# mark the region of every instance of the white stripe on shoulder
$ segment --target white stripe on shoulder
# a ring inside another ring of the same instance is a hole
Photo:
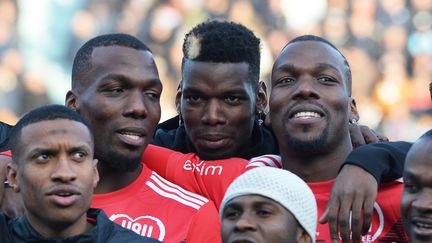
[[[198,210],[201,206],[186,200],[174,194],[170,193],[164,191],[153,183],[154,182],[148,181],[146,183],[147,187],[148,186],[152,189],[157,193],[162,196],[168,198],[170,198],[182,204],[189,206]]]
[[[151,177],[150,175],[150,179],[151,179],[161,187],[162,187],[166,190],[175,193],[184,198],[200,204],[201,206],[209,201],[208,199],[202,196],[192,192],[186,190],[178,185],[175,184],[167,180],[159,175],[155,172],[153,171]]]
[[[282,168],[281,157],[277,155],[262,155],[264,156],[255,157],[251,159],[250,160],[246,166],[246,168],[249,167],[259,167],[268,166],[278,168]]]

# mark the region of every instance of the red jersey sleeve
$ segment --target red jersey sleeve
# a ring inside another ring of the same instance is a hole
[[[213,201],[218,209],[227,188],[233,180],[245,171],[249,161],[238,158],[232,158],[223,160],[207,161],[201,160],[198,156],[193,153],[185,154],[168,149],[152,145],[148,145],[143,155],[142,160],[148,167],[163,177],[187,190],[201,195]]]
[[[11,150],[7,150],[9,151],[0,152],[0,155],[9,156],[7,157],[12,157],[12,155]]]
[[[189,243],[216,243],[221,242],[221,227],[218,212],[214,204],[210,200],[210,202],[201,207],[197,214],[193,218],[188,232],[186,242]]]

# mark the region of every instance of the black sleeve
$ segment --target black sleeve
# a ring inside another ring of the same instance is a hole
[[[400,141],[402,142],[382,142],[364,145],[353,150],[348,156],[346,160],[341,167],[341,168],[346,164],[350,164],[358,166],[367,171],[374,176],[378,183],[378,184],[382,181],[390,181],[402,177],[403,170],[406,154],[407,156],[408,151],[412,145],[412,143]]]
[[[9,150],[9,144],[8,142],[9,134],[12,128],[12,126],[2,122],[0,122],[0,152],[4,151]]]

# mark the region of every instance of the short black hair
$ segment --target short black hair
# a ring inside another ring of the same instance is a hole
[[[350,96],[351,96],[352,90],[352,75],[351,71],[350,66],[346,58],[342,53],[340,50],[327,40],[319,36],[311,35],[303,35],[295,38],[288,42],[282,50],[282,51],[288,46],[291,44],[298,42],[307,41],[313,41],[322,42],[328,45],[337,51],[342,57],[344,61],[344,64],[346,68],[345,75],[346,83],[348,87],[348,91]]]
[[[81,123],[85,125],[89,131],[93,143],[93,136],[91,130],[89,126],[79,114],[75,111],[65,106],[61,105],[46,105],[35,109],[29,112],[20,119],[15,126],[11,130],[9,139],[12,155],[15,161],[21,146],[20,142],[21,138],[22,129],[27,126],[39,122],[60,119],[65,119]]]
[[[240,24],[232,22],[216,20],[208,20],[196,26],[185,35],[183,46],[183,50],[182,71],[185,60],[221,63],[239,63],[244,62],[249,65],[249,77],[254,87],[258,87],[259,82],[260,64],[260,41],[251,30]]]
[[[85,75],[90,71],[92,67],[91,56],[94,49],[98,47],[115,46],[120,46],[132,48],[138,50],[149,51],[151,54],[151,50],[141,41],[135,37],[127,34],[121,33],[112,33],[98,36],[91,39],[84,44],[77,52],[74,59],[72,69],[72,89],[75,90],[76,89],[85,82]]]

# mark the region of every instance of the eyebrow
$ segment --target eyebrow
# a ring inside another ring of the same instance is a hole
[[[122,83],[126,83],[127,84],[131,82],[132,80],[132,79],[125,75],[121,74],[108,74],[102,78],[102,82],[100,83],[103,83],[109,80],[116,80]],[[150,81],[150,84],[147,86],[150,86],[161,85],[162,83],[160,79],[159,78],[155,79],[150,79],[145,81]]]
[[[283,64],[277,67],[277,71],[283,71],[295,73],[298,73],[301,68],[297,67],[294,65],[290,63],[285,63],[287,64]],[[339,73],[340,73],[340,70],[333,65],[332,65],[328,63],[319,63],[312,68],[316,69],[321,70],[331,69]]]

